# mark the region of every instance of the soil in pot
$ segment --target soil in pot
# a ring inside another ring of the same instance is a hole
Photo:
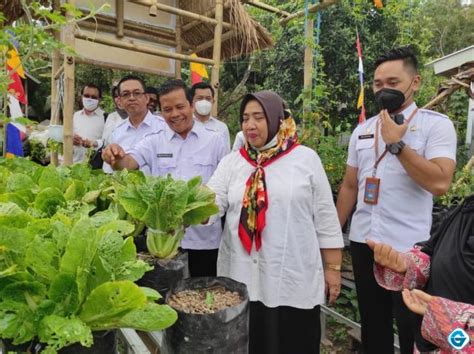
[[[180,252],[177,256],[171,259],[158,259],[147,253],[139,253],[138,257],[154,267],[154,269],[148,272],[139,280],[136,283],[141,286],[153,288],[157,291],[164,297],[170,288],[176,285],[181,280],[189,277],[188,260],[188,256],[186,252]]]
[[[166,329],[164,335],[162,353],[166,354],[197,353],[248,353],[249,307],[248,293],[246,285],[224,277],[203,277],[199,278],[190,278],[182,280],[167,295],[167,303],[178,311],[178,320],[174,325]]]
[[[213,287],[190,290],[184,290],[172,295],[167,303],[172,307],[185,313],[200,314],[207,314],[214,313],[221,310],[238,305],[243,301],[238,292],[228,290],[222,286]]]

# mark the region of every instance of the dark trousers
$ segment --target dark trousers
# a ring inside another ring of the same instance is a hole
[[[364,243],[351,242],[350,247],[351,251],[353,268],[362,327],[362,346],[364,354],[387,354],[394,353],[393,316],[397,324],[401,354],[413,354],[415,328],[408,309],[403,302],[400,292],[389,291],[379,286],[375,279],[373,269],[374,260],[373,255],[373,251]]]
[[[274,308],[267,307],[260,302],[250,302],[249,344],[249,354],[320,354],[321,329],[320,318],[320,306],[310,309],[301,309],[285,306],[281,306]]]
[[[217,263],[218,249],[204,250],[195,250],[187,249],[188,255],[188,262],[190,274],[191,277],[217,276]]]

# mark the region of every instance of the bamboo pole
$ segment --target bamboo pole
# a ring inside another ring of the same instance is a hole
[[[195,53],[198,53],[205,50],[210,48],[213,47],[214,43],[214,39],[208,41],[203,43],[196,47],[192,50],[191,51]],[[232,30],[224,33],[221,37],[221,43],[222,43],[230,39],[236,35],[236,31],[232,31]]]
[[[218,107],[218,100],[219,78],[219,74],[221,54],[221,45],[223,22],[223,0],[215,0],[215,15],[217,23],[215,27],[214,39],[213,56],[213,65],[211,77],[211,83],[215,91],[213,108],[212,109],[212,113],[215,117],[217,115]]]
[[[168,46],[176,47],[177,45],[176,41],[167,39],[161,37],[161,33],[149,34],[151,33],[144,33],[138,32],[139,28],[137,27],[132,27],[132,25],[127,23],[124,29],[124,36],[142,40],[149,41],[155,43],[162,44]],[[111,24],[107,24],[99,22],[98,24],[93,22],[85,21],[79,24],[81,29],[97,32],[116,33],[116,26]],[[182,40],[182,47],[185,49],[190,49],[191,46]]]
[[[60,70],[60,51],[58,48],[52,50],[52,66],[51,70],[52,74],[51,81],[51,113],[50,124],[55,125],[59,124],[59,98],[57,86],[58,74]],[[58,155],[56,151],[51,151],[51,162],[54,166],[58,166]],[[53,11],[59,8],[59,0],[55,0],[53,3]],[[55,40],[60,40],[60,34],[59,30],[53,32]]]
[[[303,125],[307,126],[310,121],[311,117],[311,107],[313,72],[313,49],[314,45],[313,32],[314,21],[312,16],[308,16],[306,21],[305,34],[305,41],[304,64],[304,83],[303,90],[304,94],[303,107]]]
[[[182,54],[182,22],[180,17],[176,16],[176,51],[177,54]],[[181,79],[181,74],[182,64],[181,60],[176,60],[175,65],[175,75],[176,79]],[[180,8],[180,0],[177,0],[177,7]]]
[[[122,38],[124,35],[124,0],[116,0],[116,34],[118,38]]]
[[[53,77],[51,78],[55,79],[58,79],[60,76],[64,71],[64,65],[60,65],[60,67],[58,63],[57,69],[54,73],[53,71]],[[57,40],[60,40],[58,37]]]
[[[156,3],[155,5],[157,9],[166,12],[180,16],[189,18],[210,24],[217,25],[217,20],[198,14],[184,10],[174,7],[159,3]],[[152,7],[150,6],[154,5],[152,1],[148,0],[128,0],[131,2],[137,4]],[[231,24],[222,22],[221,25],[222,26],[229,29],[234,29],[234,26]]]
[[[336,4],[338,0],[323,0],[322,2],[315,4],[312,5],[308,7],[308,11],[309,13],[313,13],[326,8],[335,4]],[[305,15],[305,10],[301,10],[297,12],[288,16],[288,17],[284,18],[279,21],[280,25],[284,25],[287,23],[291,20]]]
[[[63,121],[64,130],[63,153],[63,164],[67,166],[73,164],[73,120],[74,108],[75,86],[75,60],[74,56],[65,54],[64,57],[64,98]],[[75,49],[75,44],[74,29],[72,24],[67,24],[64,29],[64,44],[70,48]],[[68,11],[66,14],[67,21],[72,21],[73,17],[72,13]],[[75,0],[67,0],[68,3],[73,6],[75,5]]]
[[[98,67],[115,70],[122,70],[135,72],[140,73],[156,75],[171,78],[175,78],[175,72],[170,72],[162,71],[158,69],[154,70],[150,70],[149,68],[145,67],[139,67],[132,65],[121,64],[105,62],[88,58],[80,57],[76,57],[76,64],[85,64]]]
[[[260,9],[277,14],[278,15],[287,17],[291,15],[292,14],[288,12],[277,8],[273,6],[263,3],[257,0],[244,0],[243,2]]]
[[[136,51],[136,52],[150,54],[168,58],[194,62],[200,63],[208,65],[213,65],[214,61],[210,59],[202,58],[198,58],[190,57],[189,55],[179,54],[155,48],[150,48],[139,45],[130,40],[129,42],[121,41],[104,37],[98,35],[94,36],[87,35],[80,32],[75,32],[75,36],[76,38],[90,41],[114,47]]]

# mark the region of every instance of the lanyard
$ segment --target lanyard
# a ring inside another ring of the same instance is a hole
[[[375,141],[375,158],[376,162],[375,162],[373,170],[372,177],[375,177],[376,175],[377,168],[379,164],[386,155],[388,153],[388,149],[386,147],[383,153],[379,157],[379,144],[378,146],[379,133],[380,117],[379,117],[376,122]],[[416,114],[418,110],[418,108],[416,108],[411,114],[407,120],[406,119],[406,124],[408,125]]]

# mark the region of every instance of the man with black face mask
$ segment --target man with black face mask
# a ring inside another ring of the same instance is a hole
[[[372,250],[366,244],[367,239],[387,244],[397,251],[406,252],[417,242],[428,240],[430,231],[433,197],[445,194],[449,189],[455,168],[456,146],[456,135],[452,122],[444,115],[417,107],[414,101],[414,93],[420,88],[421,78],[417,71],[417,59],[409,47],[391,49],[376,60],[373,87],[376,100],[381,110],[378,115],[359,125],[354,131],[350,141],[346,172],[337,201],[337,208],[341,225],[345,223],[356,205],[350,228],[351,253],[362,327],[362,348],[364,353],[393,353],[393,317],[395,317],[398,329],[401,353],[413,353],[414,331],[409,312],[402,300],[400,292],[390,291],[378,285],[374,275],[374,259]]]

